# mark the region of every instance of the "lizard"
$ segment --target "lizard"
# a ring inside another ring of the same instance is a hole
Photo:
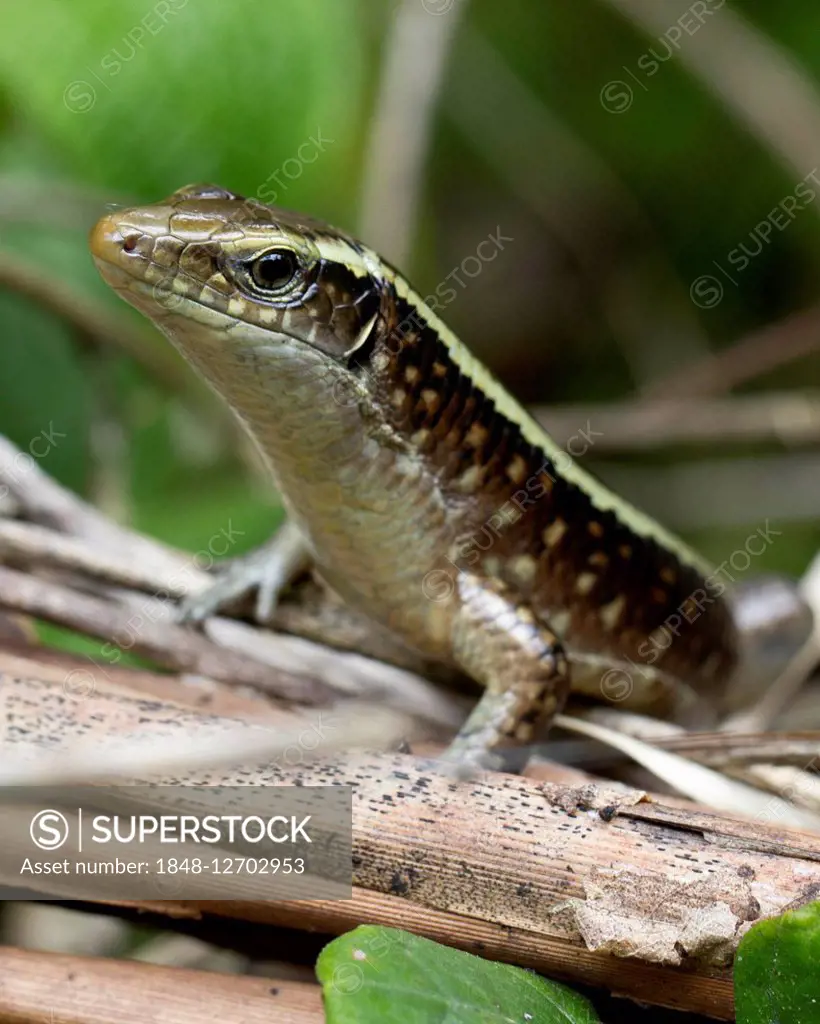
[[[682,694],[711,701],[725,689],[739,664],[739,636],[725,588],[708,563],[674,534],[607,488],[543,430],[475,357],[395,268],[354,237],[313,218],[272,207],[215,185],[189,185],[159,203],[109,212],[93,227],[89,245],[102,278],[125,300],[150,319],[231,409],[261,451],[289,519],[240,585],[259,584],[272,597],[307,563],[347,602],[415,651],[462,671],[483,687],[483,693],[444,756],[465,766],[498,767],[504,748],[529,743],[546,729],[571,692],[628,700],[632,707],[670,707]]]

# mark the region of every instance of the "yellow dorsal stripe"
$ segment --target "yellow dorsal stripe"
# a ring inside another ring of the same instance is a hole
[[[670,531],[617,495],[580,467],[577,461],[546,432],[502,386],[453,333],[402,276],[384,263],[374,251],[364,248],[360,252],[343,239],[325,237],[316,243],[322,257],[345,265],[358,276],[369,276],[391,283],[399,296],[409,303],[429,326],[435,330],[462,374],[467,377],[490,398],[499,412],[518,427],[527,442],[542,451],[557,467],[562,477],[582,490],[597,510],[613,512],[621,522],[639,536],[650,538],[673,553],[680,561],[707,576],[713,571],[709,563]]]

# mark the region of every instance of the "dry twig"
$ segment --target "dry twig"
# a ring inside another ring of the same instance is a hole
[[[336,934],[364,921],[403,927],[452,944],[531,967],[552,975],[601,986],[651,1003],[704,1012],[726,1019],[731,1016],[731,982],[728,966],[739,936],[760,916],[777,912],[820,885],[820,839],[782,831],[776,822],[741,823],[687,807],[648,801],[640,793],[607,786],[571,788],[498,774],[460,784],[438,773],[434,764],[404,755],[355,755],[344,759],[291,767],[272,765],[196,773],[188,779],[206,785],[267,785],[345,783],[354,786],[354,897],[352,902],[270,902],[255,900],[140,904],[146,908],[171,915],[218,915]],[[146,719],[162,724],[169,745],[196,730],[194,715],[180,716],[175,708],[121,698],[35,701],[7,686],[1,689],[5,750],[37,754],[39,741],[50,741],[67,751],[94,732],[105,746],[153,726]],[[666,967],[679,963],[685,949],[686,972],[669,972]]]

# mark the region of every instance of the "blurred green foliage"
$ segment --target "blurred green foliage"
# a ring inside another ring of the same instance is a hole
[[[107,201],[158,199],[187,181],[212,180],[254,194],[304,141],[322,132],[322,159],[294,178],[278,175],[288,191],[278,201],[347,219],[356,201],[354,183],[360,167],[366,86],[376,51],[364,52],[368,33],[356,6],[327,0],[307,4],[294,0],[245,0],[241,10],[217,0],[142,0],[114,5],[101,0],[49,1],[5,11],[0,43],[0,170],[12,184],[34,183],[33,194],[70,183],[90,196],[68,225],[59,218],[55,224],[18,204],[7,211],[0,229],[0,245],[135,320],[100,282],[87,252],[86,234]],[[274,522],[259,487],[254,492],[234,460],[187,459],[174,440],[174,403],[146,379],[142,371],[111,351],[105,372],[94,373],[63,322],[31,303],[0,292],[0,429],[22,446],[52,421],[67,436],[47,457],[47,470],[77,490],[88,492],[93,478],[90,429],[95,416],[117,414],[127,435],[128,483],[135,522],[177,543],[195,548],[230,514],[248,524],[249,545],[264,536]]]
[[[601,0],[519,0],[512,4],[458,0],[461,20],[439,102],[411,274],[422,289],[431,288],[499,223],[517,242],[446,311],[454,327],[528,402],[617,398],[643,384],[601,309],[618,305],[624,265],[638,273],[628,288],[645,298],[643,335],[657,331],[657,347],[674,368],[692,359],[679,314],[691,282],[727,256],[794,186],[796,178],[674,54],[650,78],[638,62],[656,43]],[[155,200],[187,182],[208,179],[254,195],[279,170],[277,201],[354,229],[361,202],[362,170],[388,28],[397,1],[365,0],[41,0],[4,9],[0,38],[0,255],[28,262],[135,325],[139,319],[101,285],[87,252],[86,232],[108,201]],[[67,436],[46,456],[45,469],[92,499],[106,493],[106,446],[95,441],[101,431],[120,431],[117,471],[125,506],[136,525],[193,550],[230,518],[244,531],[243,547],[259,541],[279,518],[274,498],[238,461],[230,443],[114,348],[104,354],[83,351],[73,330],[49,311],[5,289],[0,294],[0,429],[23,447],[50,423]],[[685,318],[716,348],[815,300],[820,273],[820,202],[777,233],[715,308],[686,307]],[[503,171],[504,147],[482,148],[481,131],[467,131],[448,101],[461,84],[490,119],[514,129],[523,110],[508,102],[494,73],[468,64],[464,42],[470,33],[488,40],[544,118],[543,131],[527,131],[526,157]],[[731,5],[820,82],[820,9],[804,0],[776,6],[757,0]],[[656,251],[606,190],[596,191],[563,172],[553,121],[615,181],[641,214]],[[600,262],[587,274],[514,184],[523,173],[540,189]],[[796,572],[816,547],[816,522],[795,528],[773,558]],[[817,385],[820,359],[811,357],[759,384]],[[326,141],[319,158],[292,177],[280,171],[302,143],[319,133]],[[624,79],[634,86],[628,111],[613,114],[600,99],[607,82]],[[728,541],[717,533],[699,539],[716,555]]]

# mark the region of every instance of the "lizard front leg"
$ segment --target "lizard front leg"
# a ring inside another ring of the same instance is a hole
[[[232,561],[219,575],[212,586],[203,592],[186,598],[180,605],[179,618],[183,621],[200,622],[224,606],[256,590],[255,619],[262,624],[269,621],[279,596],[285,587],[312,564],[312,558],[300,532],[287,520],[269,541],[244,556]]]
[[[569,665],[560,641],[545,623],[504,584],[485,580],[471,574],[462,574],[458,580],[459,607],[452,620],[452,657],[460,667],[487,689],[444,755],[445,759],[475,767],[496,768],[503,762],[496,752],[502,747],[528,744],[546,727],[565,702],[570,688]]]

